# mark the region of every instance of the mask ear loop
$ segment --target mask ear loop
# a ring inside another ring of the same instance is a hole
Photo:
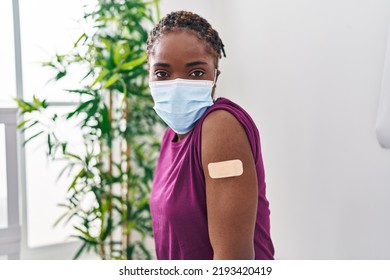
[[[214,77],[212,87],[214,87],[216,83],[218,71],[218,69],[215,69],[214,73]]]
[[[216,98],[215,100],[215,93],[216,83],[218,71],[217,67],[214,72],[214,77],[212,87],[212,98],[215,103]]]

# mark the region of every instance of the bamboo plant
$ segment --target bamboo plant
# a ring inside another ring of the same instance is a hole
[[[152,259],[152,254],[145,244],[145,240],[152,235],[151,220],[149,206],[149,194],[159,146],[155,131],[162,123],[153,111],[153,102],[149,93],[145,46],[150,26],[159,18],[159,0],[148,1],[138,0],[96,0],[96,6],[92,12],[85,12],[83,19],[93,25],[94,32],[81,34],[68,54],[56,54],[50,61],[43,63],[43,67],[49,67],[55,71],[55,82],[66,77],[72,65],[82,65],[85,72],[79,73],[81,88],[66,89],[64,94],[77,96],[78,104],[64,115],[49,114],[50,102],[34,97],[32,101],[16,99],[23,121],[18,125],[22,131],[31,130],[42,127],[26,140],[25,144],[35,138],[45,138],[48,156],[55,160],[65,160],[66,165],[59,175],[73,174],[64,202],[60,206],[64,208],[64,213],[57,222],[71,222],[76,232],[74,236],[81,240],[81,246],[74,257],[78,258],[84,251],[94,251],[103,259]],[[70,148],[68,141],[60,138],[51,124],[61,121],[69,121],[78,120],[84,143],[82,151],[78,153]]]

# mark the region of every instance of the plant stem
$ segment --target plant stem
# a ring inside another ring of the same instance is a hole
[[[127,190],[126,205],[130,204],[131,186],[130,176],[131,168],[131,159],[130,161],[131,153],[131,149],[130,138],[126,137],[126,157],[127,165],[126,163],[127,171],[126,169],[127,177],[127,184],[126,188]],[[127,231],[126,242],[126,253],[127,251],[128,246],[129,247],[131,239],[131,231],[128,227],[128,218],[126,215],[126,227]],[[126,123],[128,123],[129,109],[129,100],[130,99],[126,98]],[[130,256],[126,254],[126,259],[130,259],[131,256]]]
[[[101,239],[99,239],[99,255],[102,260],[106,259],[105,245],[104,243],[105,241]],[[100,162],[104,161],[103,160],[103,142],[101,141],[99,141],[100,146],[99,161]],[[100,201],[100,203],[104,203],[104,201],[106,198],[104,194],[103,195],[99,195]],[[103,214],[100,218],[101,219],[101,223],[103,226],[104,222],[104,216]],[[103,186],[102,182],[100,182],[101,186],[102,189],[103,187]],[[103,228],[102,226],[101,230]]]
[[[104,244],[104,240],[100,240],[99,245],[99,255],[102,260],[106,259],[105,254],[106,254],[105,251]]]
[[[113,93],[111,89],[109,92],[109,119],[111,126],[110,125],[109,137],[110,141],[109,146],[109,177],[112,178],[113,176],[113,152],[112,147],[113,149],[112,140],[112,123],[113,101]],[[111,224],[113,221],[113,208],[112,204],[113,188],[112,182],[110,182],[109,187],[109,198],[108,196],[109,202],[108,208],[109,216],[109,221],[111,218]],[[109,246],[110,250],[110,257],[112,260],[113,250],[113,242],[114,244],[113,236],[113,232],[114,231],[110,230],[109,237],[110,242]]]
[[[129,232],[128,223],[128,191],[129,193],[128,185],[130,180],[129,173],[130,166],[129,163],[129,147],[127,135],[125,134],[123,143],[125,147],[123,147],[125,150],[125,158],[126,156],[125,165],[125,170],[126,178],[123,182],[122,189],[123,208],[122,209],[124,222],[123,220],[122,239],[122,253],[123,259],[128,259],[127,250],[129,244],[128,239]],[[128,103],[129,101],[126,95],[124,98],[124,114],[123,118],[124,118],[126,122],[126,127],[128,123],[128,108],[129,104]],[[127,133],[127,127],[124,132]]]

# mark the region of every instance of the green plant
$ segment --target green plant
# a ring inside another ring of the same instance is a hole
[[[68,75],[73,65],[82,65],[86,73],[80,73],[80,79],[85,85],[79,88],[65,90],[66,93],[77,96],[81,103],[63,116],[48,113],[49,102],[34,97],[31,102],[20,99],[16,99],[24,120],[18,126],[22,131],[43,127],[24,142],[26,143],[39,136],[46,139],[48,156],[55,160],[65,160],[67,164],[59,176],[69,171],[74,177],[68,189],[65,201],[61,206],[65,208],[65,214],[57,221],[72,221],[77,232],[76,237],[82,241],[82,245],[74,257],[78,258],[83,251],[94,251],[103,259],[151,259],[151,254],[144,244],[147,237],[152,235],[149,201],[150,187],[159,147],[156,130],[162,123],[153,111],[153,102],[149,93],[145,46],[148,34],[147,30],[159,17],[159,0],[146,2],[141,0],[98,0],[94,11],[85,13],[84,19],[94,26],[92,34],[83,33],[75,43],[73,48],[67,55],[57,54],[50,61],[42,64],[55,70],[55,82]],[[78,120],[81,129],[84,143],[83,151],[78,153],[69,146],[67,141],[59,138],[53,124],[64,121]]]

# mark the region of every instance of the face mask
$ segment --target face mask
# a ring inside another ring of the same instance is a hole
[[[214,81],[204,80],[175,79],[175,80],[160,81],[150,82],[151,93],[155,104],[154,108],[156,112],[167,125],[178,134],[184,134],[190,131],[194,126],[196,122],[213,103],[211,95],[214,84]]]

